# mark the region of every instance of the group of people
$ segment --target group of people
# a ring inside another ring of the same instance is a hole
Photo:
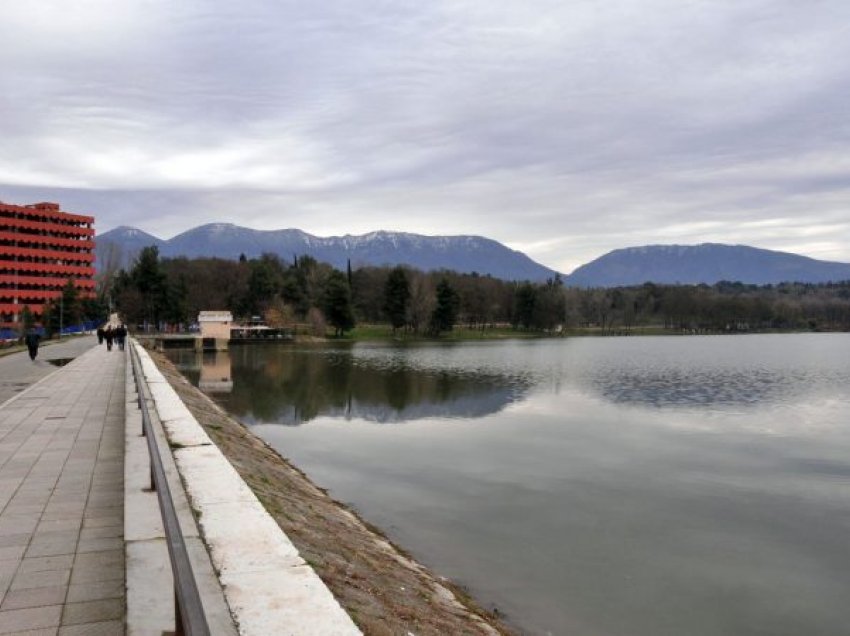
[[[128,332],[126,326],[122,323],[115,326],[108,324],[98,327],[96,332],[99,345],[106,341],[108,351],[111,351],[114,343],[118,345],[119,350],[124,350],[126,339]],[[40,333],[34,327],[30,327],[23,338],[24,343],[27,347],[30,359],[34,361],[37,356],[41,337]]]
[[[98,344],[102,344],[106,340],[107,350],[111,352],[114,342],[118,345],[118,350],[124,350],[127,333],[127,327],[122,323],[114,327],[111,323],[104,326],[98,327],[97,332]]]

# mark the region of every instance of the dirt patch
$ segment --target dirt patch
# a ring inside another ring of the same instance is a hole
[[[372,636],[445,635],[494,635],[514,633],[494,615],[481,609],[462,589],[435,575],[388,541],[380,532],[308,480],[306,476],[187,381],[166,358],[155,352],[149,352],[157,365],[198,421],[251,488],[265,507],[365,634]]]

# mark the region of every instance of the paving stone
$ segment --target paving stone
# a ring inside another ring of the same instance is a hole
[[[5,633],[57,626],[60,624],[60,620],[62,609],[61,605],[21,609],[4,611],[0,611],[0,633]]]
[[[64,604],[68,588],[64,586],[52,586],[50,587],[28,588],[24,589],[10,590],[3,599],[2,604],[0,604],[0,611],[15,609],[39,607],[53,605]]]
[[[18,562],[0,562],[0,601],[3,598],[13,578],[16,571],[15,568]]]
[[[50,627],[48,628],[44,628],[32,630],[28,630],[8,633],[3,636],[56,636],[58,633],[58,627]]]
[[[79,529],[61,529],[59,530],[44,530],[42,531],[36,530],[33,536],[33,541],[44,542],[76,541],[79,536]]]
[[[59,636],[124,636],[124,626],[123,621],[118,620],[116,621],[107,621],[95,623],[90,623],[78,625],[62,626],[58,632]]]
[[[38,515],[43,510],[43,506],[38,504],[22,503],[9,503],[3,511],[3,515],[17,516]]]
[[[88,553],[114,549],[122,550],[124,545],[123,538],[117,537],[101,538],[80,540],[77,547],[77,553]]]
[[[124,532],[123,524],[119,525],[111,526],[105,526],[94,528],[83,528],[80,535],[80,541],[91,539],[102,538],[119,537],[123,538]]]
[[[11,590],[58,586],[63,586],[68,584],[71,572],[71,570],[52,570],[33,572],[18,572],[13,579],[10,588]]]
[[[23,534],[5,535],[0,537],[0,548],[8,547],[25,546],[28,544],[31,536],[30,534],[25,533]]]
[[[86,553],[80,553],[76,555],[74,567],[85,566],[110,565],[119,564],[123,564],[125,559],[123,546],[117,549]]]
[[[0,536],[33,532],[39,521],[38,517],[25,516],[19,515],[0,515]]]
[[[34,539],[28,548],[26,554],[27,557],[39,557],[61,555],[74,553],[76,549],[76,539],[66,540],[47,540],[39,541]]]
[[[123,515],[109,515],[107,516],[100,516],[88,518],[84,518],[83,523],[83,528],[90,528],[117,525],[123,523]]]
[[[0,561],[11,560],[18,560],[22,558],[26,549],[26,545],[19,545],[17,546],[13,546],[0,548]]]
[[[36,533],[40,533],[48,531],[65,530],[78,530],[81,525],[81,519],[73,518],[66,518],[64,519],[42,519],[36,529]]]
[[[123,581],[125,572],[124,563],[115,563],[117,564],[76,566],[73,568],[70,582],[73,585],[106,581],[120,579]]]
[[[64,607],[61,622],[62,625],[70,625],[84,623],[93,623],[111,620],[122,619],[124,614],[124,603],[122,598],[114,598],[74,603],[67,603]]]
[[[70,570],[73,564],[74,554],[68,554],[66,555],[60,555],[43,557],[25,558],[20,564],[19,572],[34,572],[54,570]]]
[[[78,602],[89,601],[113,598],[124,598],[125,592],[125,583],[123,578],[106,581],[85,583],[84,584],[72,585],[68,588],[67,602]]]

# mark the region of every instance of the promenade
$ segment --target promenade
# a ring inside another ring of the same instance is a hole
[[[345,609],[202,426],[148,354],[139,348],[138,367],[153,435],[144,438],[133,376],[128,376],[128,353],[97,346],[95,337],[81,337],[43,347],[34,363],[22,352],[0,357],[0,454],[0,636],[161,636],[174,630],[175,600],[172,571],[157,493],[170,491],[203,614],[212,634],[220,636],[286,634],[293,636],[356,636],[362,633]],[[328,546],[359,533],[337,556],[365,553],[368,557],[361,570],[393,595],[413,585],[427,605],[426,615],[433,625],[459,625],[461,629],[440,629],[429,633],[497,633],[484,620],[466,611],[445,587],[391,550],[388,544],[259,443],[239,424],[223,416],[210,430],[232,425],[229,446],[243,464],[248,463],[267,487],[286,494],[290,505],[327,509],[310,517],[310,533],[322,533],[312,549],[323,556]],[[356,595],[369,597],[359,605],[374,613],[373,623],[388,633],[383,616],[405,627],[411,620],[409,604],[385,604],[366,583]],[[148,441],[155,439],[169,488],[151,492]],[[347,588],[349,574],[337,583]],[[298,497],[292,497],[297,478]]]
[[[124,579],[123,500],[125,395],[124,353],[97,345],[95,337],[82,337],[42,348],[35,363],[23,351],[0,359],[0,480],[0,634],[26,634],[30,636],[124,634]],[[59,369],[47,360],[75,358]]]

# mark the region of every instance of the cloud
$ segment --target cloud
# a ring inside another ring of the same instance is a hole
[[[0,139],[0,199],[27,201],[55,196],[66,208],[95,213],[101,230],[126,222],[165,237],[203,222],[220,220],[267,228],[294,226],[325,235],[384,228],[431,233],[477,233],[498,239],[566,272],[609,249],[641,243],[723,241],[796,251],[817,257],[849,261],[850,119],[845,105],[850,86],[849,4],[835,0],[809,5],[764,0],[732,3],[643,0],[639,2],[413,3],[332,1],[319,5],[291,2],[110,2],[45,0],[7,6],[0,29],[4,58],[0,64]]]

